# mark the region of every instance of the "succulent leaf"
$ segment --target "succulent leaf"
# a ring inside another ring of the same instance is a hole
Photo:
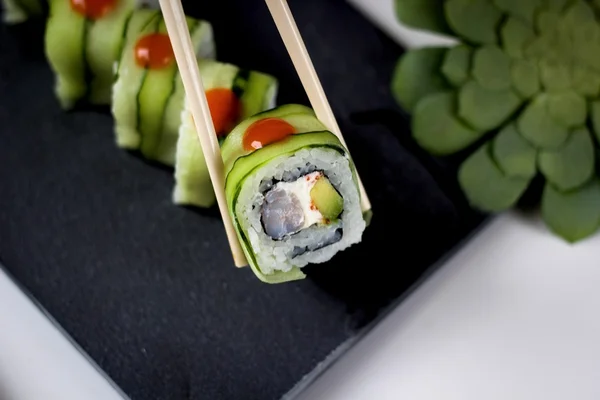
[[[501,20],[502,16],[501,11],[497,8],[488,0],[447,0],[445,4],[445,13],[450,27],[459,35],[470,42],[487,44],[492,44],[497,42],[496,29]]]
[[[543,32],[548,32],[554,30],[558,24],[560,20],[560,11],[557,9],[547,9],[539,12],[536,18],[535,25],[538,31]]]
[[[537,8],[542,4],[542,0],[493,0],[493,1],[497,8],[505,12],[510,15],[520,18],[526,22],[531,24],[534,18],[534,14]]]
[[[555,121],[567,128],[571,128],[584,125],[587,114],[587,105],[584,98],[573,92],[566,92],[564,93],[548,94],[548,111]]]
[[[568,129],[556,122],[550,116],[548,110],[548,94],[542,93],[535,97],[521,114],[517,121],[517,128],[520,134],[527,140],[535,146],[539,148],[554,149],[562,145],[566,140],[569,133]]]
[[[537,153],[536,149],[523,138],[518,132],[513,123],[503,128],[493,140],[492,145],[492,154],[493,158],[502,170],[504,174],[511,177],[532,178],[536,173],[536,157]]]
[[[549,60],[540,60],[539,64],[540,68],[540,75],[542,84],[547,91],[565,91],[571,89],[571,71],[570,73],[569,65],[564,62],[556,62]]]
[[[458,179],[461,187],[471,205],[483,211],[495,212],[504,210],[514,205],[518,200],[526,189],[530,181],[528,178],[512,177],[505,176],[499,168],[494,162],[491,155],[490,142],[487,142],[466,159],[459,168]]]
[[[392,92],[398,102],[408,111],[412,111],[420,99],[430,94],[446,90],[448,86],[445,80],[439,71],[443,61],[447,49],[439,47],[428,47],[409,51],[402,56],[394,71],[392,81]]]
[[[508,117],[516,111],[522,101],[511,89],[503,90],[490,90],[483,87],[476,81],[470,80],[461,89],[459,95],[459,106],[458,108],[459,116],[467,122],[473,128],[480,131],[488,131],[496,128],[502,124]]]
[[[558,12],[563,11],[568,4],[568,3],[572,1],[573,0],[544,0],[544,6],[549,9],[551,10],[560,11]]]
[[[590,103],[590,106],[591,120],[594,133],[597,140],[600,141],[600,101],[597,100]]]
[[[583,23],[595,23],[595,16],[594,9],[586,1],[582,0],[573,0],[571,5],[569,6],[564,14],[563,22],[568,25],[572,27],[576,27]]]
[[[420,101],[414,111],[412,122],[413,137],[419,144],[422,147],[431,153],[440,155],[453,153],[467,147],[481,137],[483,133],[472,129],[466,126],[456,118],[456,97],[454,93],[450,92],[443,92],[431,95]]]
[[[597,97],[600,91],[600,73],[597,72],[588,67],[580,65],[573,65],[571,72],[572,72],[571,81],[573,90],[583,96],[590,97]]]
[[[540,88],[539,76],[537,67],[534,62],[525,60],[517,59],[518,60],[513,60],[511,68],[511,76],[514,89],[522,98],[530,98],[539,92]]]
[[[568,241],[573,243],[589,236],[597,231],[600,226],[600,181],[594,178],[583,186],[573,191],[567,192],[561,192],[550,184],[546,184],[542,197],[542,216],[547,226],[556,234]]]
[[[511,60],[497,45],[484,45],[477,50],[474,55],[473,66],[473,75],[480,85],[486,89],[495,90],[502,90],[510,88],[511,84]]]
[[[443,3],[438,0],[395,0],[395,10],[397,19],[406,25],[413,28],[427,30],[434,32],[442,33],[446,34],[451,32],[445,19]]]
[[[546,150],[540,152],[538,163],[540,170],[544,175],[548,181],[561,191],[567,191],[577,188],[590,179],[594,172],[595,162],[594,145],[590,134],[588,130],[583,127],[572,132],[563,147],[557,150],[551,151]]]
[[[517,58],[523,58],[523,51],[527,43],[534,38],[535,34],[531,26],[516,18],[511,17],[506,20],[501,29],[501,41],[503,48],[510,57]]]
[[[446,54],[441,70],[446,79],[454,86],[460,86],[466,82],[470,76],[472,53],[472,49],[465,45],[458,45],[449,49]]]

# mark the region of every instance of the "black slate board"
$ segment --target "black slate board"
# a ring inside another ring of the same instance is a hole
[[[150,165],[114,146],[111,115],[101,111],[62,112],[52,93],[53,77],[38,47],[30,45],[42,42],[34,25],[0,29],[0,259],[8,270],[122,389],[133,399],[279,399],[341,344],[363,333],[364,329],[485,219],[470,209],[457,188],[453,160],[437,161],[418,149],[410,139],[408,118],[393,101],[388,88],[392,69],[403,50],[342,0],[293,0],[291,6],[373,204],[374,216],[361,244],[335,257],[330,263],[308,268],[308,280],[275,286],[261,284],[248,269],[234,268],[217,210],[197,211],[171,205],[172,171]],[[281,83],[279,102],[308,103],[263,1],[225,0],[216,2],[183,2],[188,14],[210,20],[214,25],[219,59],[277,75]]]

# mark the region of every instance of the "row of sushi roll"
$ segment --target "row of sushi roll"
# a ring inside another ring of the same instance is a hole
[[[3,12],[3,19],[6,24],[18,24],[26,21],[31,18],[38,18],[43,16],[45,12],[44,1],[46,0],[2,0]]]
[[[216,133],[218,137],[225,166],[225,190],[229,211],[248,262],[257,277],[266,283],[279,283],[305,278],[302,268],[306,265],[328,261],[337,253],[360,241],[367,224],[362,212],[355,168],[346,148],[317,118],[311,108],[294,104],[276,106],[278,80],[269,74],[246,69],[216,60],[216,51],[211,23],[187,16],[187,23]],[[144,158],[173,168],[175,182],[172,199],[175,204],[200,207],[213,207],[216,201],[208,170],[195,128],[164,21],[157,2],[128,0],[48,0],[48,17],[45,36],[46,56],[56,77],[54,90],[61,106],[66,110],[76,109],[80,103],[110,106],[115,124],[115,141],[118,147],[138,153]],[[5,0],[5,21],[18,22],[32,15],[24,5],[41,4],[41,0]]]

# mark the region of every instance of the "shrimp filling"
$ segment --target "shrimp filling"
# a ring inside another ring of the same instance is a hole
[[[262,207],[261,215],[265,233],[274,239],[278,240],[298,232],[315,224],[324,222],[324,217],[315,206],[310,196],[311,191],[318,179],[326,179],[321,171],[315,171],[300,177],[296,180],[292,182],[286,182],[282,181],[275,184],[265,195],[265,201]]]

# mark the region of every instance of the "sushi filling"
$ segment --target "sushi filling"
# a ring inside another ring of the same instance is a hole
[[[301,176],[292,182],[278,182],[266,193],[261,212],[262,221],[265,233],[275,240],[280,240],[287,236],[292,235],[315,224],[327,222],[321,213],[316,207],[311,197],[311,191],[319,179],[327,179],[320,170]]]
[[[349,161],[334,150],[318,148],[300,150],[292,155],[283,155],[272,160],[266,165],[254,171],[242,184],[234,207],[237,221],[262,273],[270,274],[276,271],[288,271],[295,267],[301,268],[308,264],[321,263],[329,260],[334,254],[360,241],[365,224],[360,207],[359,195],[354,182]],[[316,210],[310,210],[310,198],[317,205]],[[312,178],[320,177],[312,187],[310,182]]]

